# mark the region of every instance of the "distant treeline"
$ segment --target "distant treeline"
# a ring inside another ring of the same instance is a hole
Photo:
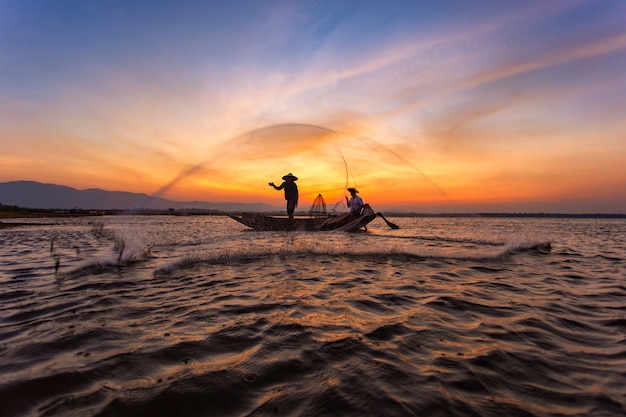
[[[201,215],[225,215],[230,213],[224,211],[209,209],[196,209],[192,208],[180,209],[171,208],[166,210],[152,209],[104,209],[100,210],[75,208],[75,209],[38,209],[0,205],[0,215],[13,217],[22,215],[30,217],[36,216],[47,217],[80,216],[109,215],[176,215],[180,216]],[[474,217],[493,218],[608,218],[626,218],[626,214],[585,213],[581,214],[555,213],[432,213],[400,212],[386,212],[385,215],[392,217],[429,217],[470,218]],[[284,212],[267,212],[268,215],[284,215]],[[308,215],[308,212],[296,212],[297,215]]]
[[[0,215],[9,215],[16,216],[20,215],[45,217],[84,216],[113,215],[220,215],[225,213],[218,210],[204,209],[169,209],[165,210],[151,209],[103,209],[99,210],[93,209],[83,209],[79,208],[71,209],[40,209],[26,208],[15,206],[10,206],[0,205]]]
[[[574,214],[562,213],[390,213],[386,214],[387,216],[402,217],[477,217],[500,218],[626,218],[626,214],[615,214],[593,213]]]

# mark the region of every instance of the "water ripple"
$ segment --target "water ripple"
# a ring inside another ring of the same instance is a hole
[[[452,220],[415,220],[421,229],[402,228],[398,237],[387,230],[358,235],[328,234],[321,243],[317,234],[232,234],[228,220],[168,219],[168,227],[130,216],[96,229],[86,223],[59,225],[53,231],[25,228],[2,234],[12,246],[0,255],[0,403],[6,416],[265,415],[374,416],[622,416],[626,414],[626,319],[623,257],[618,250],[600,249],[581,239],[596,239],[581,222],[505,223],[506,233],[488,234],[467,218],[468,229],[450,233]],[[618,224],[602,229],[620,249],[626,225]],[[535,227],[535,233],[519,232],[521,227]],[[541,237],[548,227],[553,229],[549,239]],[[118,258],[121,238],[126,255]],[[54,255],[62,261],[55,272]]]

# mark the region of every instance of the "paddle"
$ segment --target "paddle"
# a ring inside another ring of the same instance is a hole
[[[386,219],[384,215],[382,213],[378,212],[377,215],[380,216],[391,229],[398,229],[401,228],[397,225],[393,223]]]

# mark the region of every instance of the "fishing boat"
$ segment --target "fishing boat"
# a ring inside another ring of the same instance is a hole
[[[229,214],[228,216],[242,224],[259,231],[328,231],[332,230],[347,231],[355,231],[364,228],[379,215],[377,213],[362,215],[358,217],[350,217],[345,219],[341,219],[337,215],[337,221],[333,223],[334,217],[325,218],[309,218],[305,217],[301,218],[295,217],[291,219],[284,217],[277,217],[254,213],[243,213],[240,215]]]
[[[390,222],[380,213],[375,213],[368,203],[364,205],[361,215],[357,217],[345,215],[333,216],[326,215],[325,204],[321,195],[318,196],[312,207],[309,217],[295,217],[291,219],[284,217],[278,217],[265,215],[257,213],[243,213],[239,215],[228,214],[229,217],[257,231],[332,231],[330,230],[353,232],[359,230],[367,230],[366,226],[377,217],[381,217],[386,222],[388,226],[394,229],[398,229],[398,226]]]

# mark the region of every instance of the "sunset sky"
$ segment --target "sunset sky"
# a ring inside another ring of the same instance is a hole
[[[231,1],[0,0],[0,181],[29,180],[85,188],[140,192],[177,200],[260,202],[283,206],[282,194],[266,185],[290,172],[299,177],[300,207],[306,209],[320,192],[329,204],[342,200],[346,186],[356,186],[373,208],[419,211],[563,212],[626,213],[626,0],[562,1]]]

